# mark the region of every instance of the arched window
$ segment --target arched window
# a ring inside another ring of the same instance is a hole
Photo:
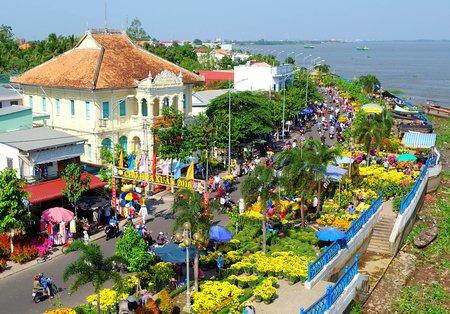
[[[122,147],[125,153],[128,153],[128,140],[126,136],[121,136],[119,139],[119,143]]]
[[[112,148],[112,143],[111,139],[107,138],[103,139],[101,143],[102,147],[107,147],[110,151]]]
[[[167,97],[166,96],[163,100],[163,107],[168,107],[169,105],[169,98]]]
[[[142,116],[147,117],[148,115],[148,110],[147,101],[146,99],[142,99],[141,102],[141,106]]]

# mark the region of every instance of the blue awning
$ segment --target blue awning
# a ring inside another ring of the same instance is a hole
[[[422,133],[410,132],[406,132],[408,133],[405,133],[403,141],[404,141],[404,147],[413,148],[430,148],[434,146],[435,146],[436,138],[436,134]]]
[[[347,170],[333,165],[327,165],[326,174],[326,175],[328,178],[333,179],[339,181],[344,177],[347,172]]]

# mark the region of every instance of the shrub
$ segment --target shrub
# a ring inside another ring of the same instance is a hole
[[[156,303],[152,298],[149,298],[146,302],[143,308],[139,308],[137,309],[136,314],[159,314],[160,312]]]
[[[74,308],[76,314],[96,314],[96,309],[90,304],[81,304]]]
[[[26,245],[22,247],[15,247],[14,251],[10,255],[10,260],[14,262],[22,264],[27,262],[37,257],[38,255],[38,250],[34,247],[28,246],[30,245]]]
[[[74,309],[70,308],[59,308],[49,311],[45,311],[44,314],[77,314],[77,313]]]
[[[106,288],[100,291],[100,306],[108,311],[112,309],[120,300],[125,300],[128,296],[128,294],[123,293],[119,293],[113,290]],[[86,298],[86,302],[90,303],[95,306],[96,306],[97,302],[97,294],[92,294]]]
[[[170,296],[169,292],[164,289],[159,292],[156,302],[157,305],[162,314],[172,314],[174,307],[174,301]]]
[[[153,274],[154,281],[157,286],[161,284],[164,288],[165,287],[171,278],[175,276],[175,272],[171,263],[161,262],[153,266],[152,265],[151,271]]]
[[[0,272],[2,272],[6,269],[7,265],[6,260],[5,262],[4,258],[1,258],[0,261]]]
[[[138,233],[134,228],[128,227],[122,238],[117,241],[116,248],[117,255],[123,258],[127,261],[127,265],[130,271],[135,272],[141,271],[145,271],[154,261],[153,255],[149,254],[147,250],[146,244],[144,240]]]
[[[4,233],[3,233],[1,234],[0,235],[0,257],[5,257],[9,256],[10,252],[10,240],[8,235]]]

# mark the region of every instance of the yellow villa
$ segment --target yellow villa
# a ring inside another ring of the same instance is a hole
[[[149,130],[154,117],[160,116],[164,106],[174,106],[190,117],[192,111],[191,100],[193,84],[201,82],[200,77],[135,45],[124,33],[116,31],[88,31],[74,48],[26,72],[12,81],[21,85],[24,105],[32,107],[33,113],[45,113],[51,117],[46,121],[48,126],[86,139],[85,154],[80,158],[84,162],[101,165],[100,151],[102,146],[111,147],[112,143],[120,143],[129,154],[132,150],[138,152],[144,149],[144,145],[148,146],[151,154],[152,143]]]

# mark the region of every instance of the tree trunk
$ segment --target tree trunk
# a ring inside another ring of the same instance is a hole
[[[301,225],[303,229],[305,226],[305,221],[304,204],[304,198],[305,194],[306,193],[302,192],[301,201],[301,209],[300,207],[301,213]]]
[[[265,225],[267,214],[267,209],[266,211],[264,207],[262,208],[263,212],[262,230],[263,241],[262,239],[263,249],[263,253],[266,254],[266,229]],[[267,205],[266,206],[267,208]]]
[[[317,192],[318,203],[316,211],[317,214],[319,214],[321,210],[321,183],[319,179],[318,184],[318,194]]]
[[[199,267],[199,251],[197,243],[195,246],[194,269],[194,286],[196,291],[198,291],[198,285]]]
[[[101,313],[100,304],[100,292],[98,292],[97,295],[97,304],[96,308],[97,314],[100,314]]]

